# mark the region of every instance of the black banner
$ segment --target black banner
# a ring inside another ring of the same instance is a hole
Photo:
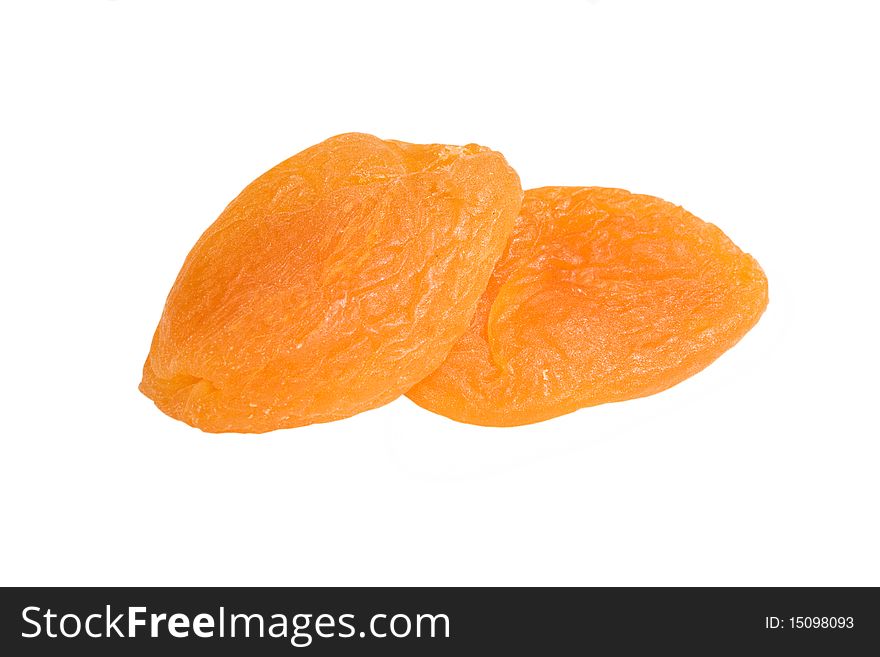
[[[441,589],[153,588],[15,588],[2,590],[2,655],[62,655],[74,650],[94,656],[139,653],[170,655],[216,654],[413,655],[468,654],[484,650],[491,654],[567,654],[592,650],[641,655],[646,647],[674,654],[715,654],[720,650],[748,650],[750,654],[861,654],[880,647],[880,600],[875,589],[802,588],[796,589],[523,589]]]

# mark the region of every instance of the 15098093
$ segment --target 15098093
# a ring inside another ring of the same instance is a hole
[[[854,626],[854,618],[850,616],[831,617],[819,616],[810,617],[794,616],[789,618],[790,627],[794,629],[852,629]]]

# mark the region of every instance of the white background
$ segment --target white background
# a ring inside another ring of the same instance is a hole
[[[0,13],[2,206],[2,442],[0,580],[3,584],[220,585],[458,584],[647,585],[880,585],[877,269],[878,236],[878,17],[871,2],[475,2],[169,2],[97,1],[5,3]],[[241,188],[261,172],[313,143],[348,130],[416,142],[481,143],[502,151],[528,187],[556,184],[617,186],[664,197],[717,224],[763,264],[770,281],[770,307],[757,327],[707,371],[656,397],[590,409],[537,425],[510,430],[464,426],[419,409],[406,399],[342,422],[257,436],[205,435],[165,416],[137,391],[143,361],[169,288],[190,246]]]

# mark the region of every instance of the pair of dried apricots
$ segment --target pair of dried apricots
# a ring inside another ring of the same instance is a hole
[[[521,425],[548,419],[588,406],[645,396],[664,390],[704,368],[739,340],[757,321],[768,303],[767,279],[757,262],[734,245],[718,228],[663,200],[622,190],[590,187],[551,187],[522,191],[519,178],[501,154],[480,146],[417,145],[346,133],[312,147],[279,164],[252,182],[204,233],[189,254],[169,294],[145,364],[140,389],[166,414],[209,432],[262,432],[340,419],[387,403],[404,394],[424,408],[463,422],[493,426]]]

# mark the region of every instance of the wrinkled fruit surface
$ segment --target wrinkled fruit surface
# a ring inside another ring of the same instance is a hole
[[[343,418],[392,401],[439,366],[457,339],[465,332],[495,264],[506,245],[523,196],[519,179],[500,154],[479,146],[414,145],[361,134],[339,135],[293,156],[256,179],[224,211],[192,248],[171,290],[144,367],[141,389],[166,414],[209,432],[260,432]]]
[[[618,189],[550,187],[526,191],[511,243],[496,268],[470,327],[439,370],[410,390],[409,397],[423,407],[459,421],[496,427],[526,424],[558,416],[586,406],[641,397],[664,390],[703,369],[734,344],[756,323],[768,303],[767,280],[756,260],[741,251],[720,230],[667,201]]]

